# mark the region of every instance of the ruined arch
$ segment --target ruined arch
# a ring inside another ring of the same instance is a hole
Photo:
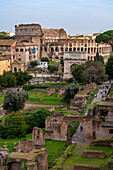
[[[93,132],[91,131],[93,131],[92,127],[92,123],[91,119],[88,119],[87,117],[87,119],[83,117],[69,116],[65,116],[63,119],[62,123],[60,127],[60,131],[62,138],[63,136],[64,141],[68,139],[68,128],[71,123],[77,121],[81,122],[81,123],[85,129],[85,142],[89,142],[92,141],[93,137]]]
[[[84,140],[85,142],[89,142],[90,143],[93,139],[93,128],[92,119],[87,117],[78,116],[72,115],[64,116],[64,114],[57,114],[59,115],[54,115],[51,117],[47,117],[45,123],[46,130],[45,133],[45,139],[50,139],[54,140],[67,141],[68,139],[68,128],[71,123],[74,122],[78,121],[79,122],[82,124],[85,130]]]

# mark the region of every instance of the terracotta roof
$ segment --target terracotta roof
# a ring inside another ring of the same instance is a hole
[[[1,45],[4,46],[10,46],[16,41],[11,39],[9,40],[0,40],[0,47]]]

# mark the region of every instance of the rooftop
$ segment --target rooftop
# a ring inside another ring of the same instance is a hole
[[[11,39],[7,40],[0,40],[0,46],[10,46],[16,41],[14,40]]]

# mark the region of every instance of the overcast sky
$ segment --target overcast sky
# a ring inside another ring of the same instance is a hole
[[[14,25],[16,25],[24,23],[36,23],[40,24],[43,28],[64,28],[67,32],[67,34],[84,33],[93,33],[108,30],[113,29],[113,0],[0,0],[0,31],[13,31],[14,33]]]

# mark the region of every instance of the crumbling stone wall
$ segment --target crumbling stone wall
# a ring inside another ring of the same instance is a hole
[[[13,152],[15,152],[28,153],[34,149],[35,149],[35,145],[34,141],[30,141],[25,139],[22,139],[20,143],[18,143],[17,148],[16,146],[13,150]]]
[[[85,90],[91,90],[92,88],[96,89],[97,87],[96,83],[95,83],[91,82],[93,83],[87,84],[85,86]]]
[[[62,116],[61,120],[59,115],[59,118],[58,119],[60,124],[57,124],[57,121],[54,121],[54,124],[51,124],[51,120],[52,121],[57,117],[52,116],[52,120],[51,117],[47,118],[46,121],[46,125],[45,138],[47,139],[58,140],[63,141],[67,141],[68,139],[68,128],[70,124],[71,123],[77,121],[81,122],[85,128],[85,141],[87,142],[91,142],[93,140],[92,135],[92,120],[89,118],[80,117],[76,116],[69,115],[67,116]]]
[[[47,170],[48,168],[48,152],[45,148],[44,151],[42,148],[42,152],[39,153],[37,159],[37,166],[38,164],[37,169],[38,170]]]
[[[99,158],[104,159],[106,157],[104,152],[100,151],[86,151],[82,153],[82,157],[85,158]]]
[[[82,165],[80,166],[76,165],[75,167],[74,165],[74,170],[100,170],[100,168],[98,167],[93,167]]]
[[[48,97],[53,94],[55,93],[55,88],[48,88],[47,91],[46,96]]]
[[[113,140],[101,140],[97,141],[93,141],[91,142],[91,146],[113,146]]]
[[[35,145],[36,146],[38,147],[36,148],[43,147],[45,144],[45,140],[44,136],[43,131],[41,128],[35,127],[33,128],[32,137],[32,141],[34,141]]]
[[[14,152],[10,153],[8,159],[6,163],[5,169],[10,170],[21,170],[24,164],[25,165],[26,163],[27,167],[27,170],[47,170],[48,168],[48,151],[44,148],[40,149],[35,149],[28,153],[24,153]]]
[[[57,97],[62,97],[63,93],[64,95],[65,89],[63,88],[61,89],[59,89],[57,93]]]
[[[86,97],[82,96],[77,96],[75,95],[74,99],[71,99],[70,102],[70,108],[71,110],[75,110],[79,112],[81,112],[85,106],[86,104]]]
[[[64,117],[64,114],[56,114],[50,117],[47,117],[45,121],[45,126],[46,130],[51,130],[49,129],[53,128],[54,125],[60,125],[61,124]]]

